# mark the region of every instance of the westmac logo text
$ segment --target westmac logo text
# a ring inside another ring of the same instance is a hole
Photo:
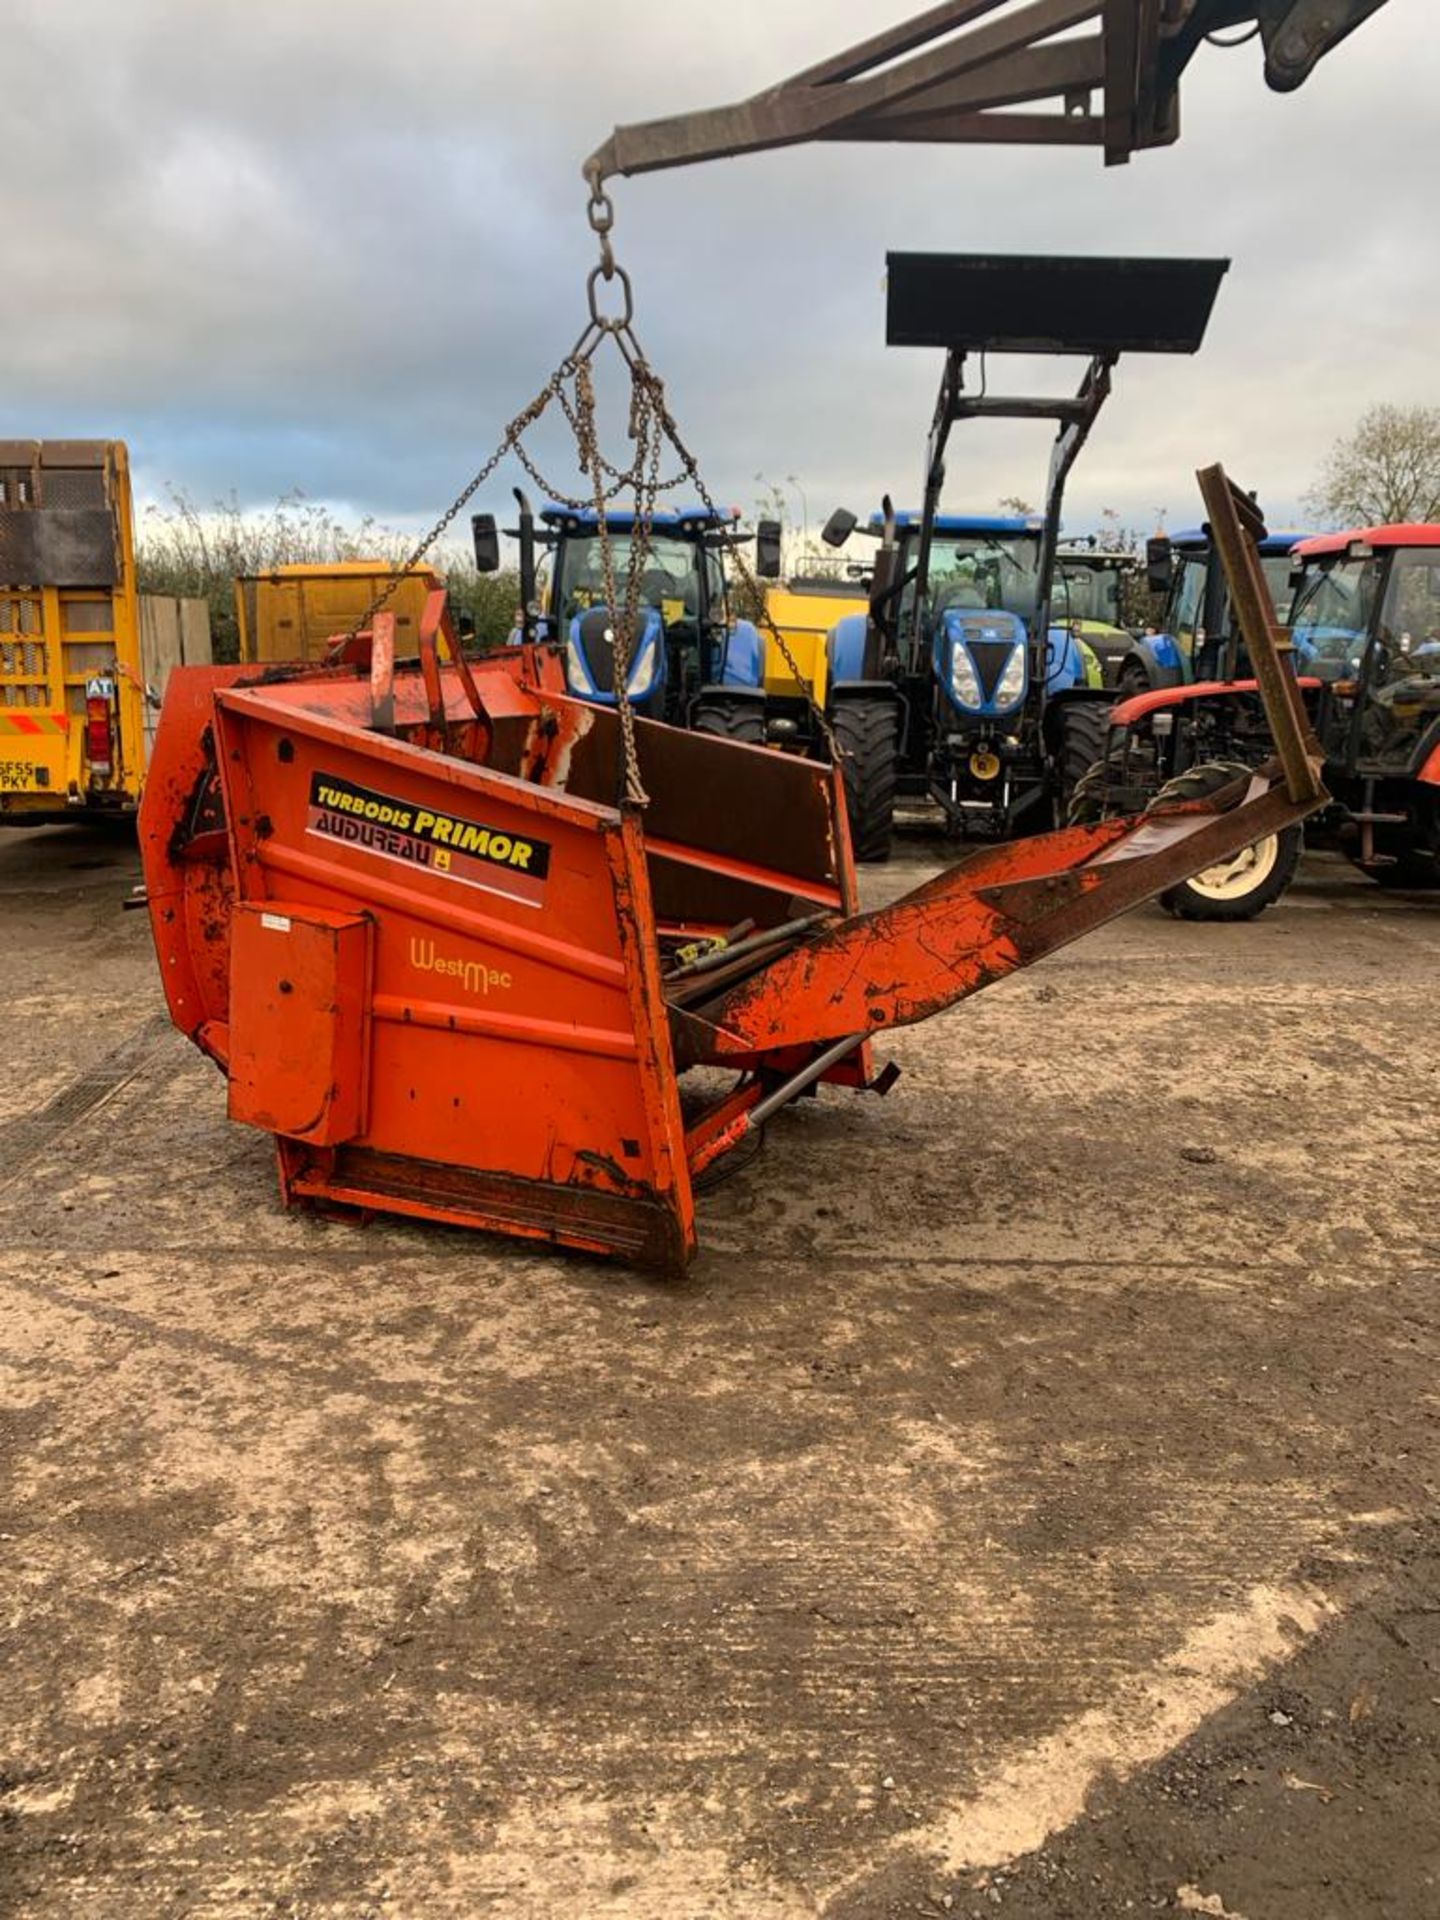
[[[513,977],[510,972],[490,967],[481,962],[441,954],[432,939],[412,935],[409,945],[410,963],[419,972],[429,972],[460,981],[467,993],[484,997],[495,991],[509,991],[513,985]]]

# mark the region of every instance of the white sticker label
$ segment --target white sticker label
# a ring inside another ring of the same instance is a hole
[[[277,914],[267,913],[262,913],[261,920],[262,928],[269,930],[287,934],[292,930],[292,923],[289,917]]]

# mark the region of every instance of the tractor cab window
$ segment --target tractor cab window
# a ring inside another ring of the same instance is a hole
[[[1364,756],[1400,772],[1408,768],[1424,736],[1440,715],[1440,550],[1417,549],[1397,552],[1390,567],[1372,643],[1364,657],[1364,692],[1361,725]]]
[[[1277,618],[1282,624],[1288,621],[1294,597],[1292,578],[1294,564],[1289,554],[1271,554],[1261,556],[1261,569],[1268,587]]]
[[[1100,567],[1081,561],[1062,559],[1057,565],[1052,597],[1052,616],[1058,622],[1091,622],[1117,627],[1121,626],[1120,577],[1118,570],[1112,567]]]
[[[717,551],[707,549],[703,555],[707,590],[707,606],[711,618],[721,617],[727,606],[727,587],[725,570],[721,554]]]
[[[666,627],[698,619],[703,605],[701,566],[710,567],[715,558],[693,542],[653,534],[640,561],[639,603],[659,611]],[[554,602],[561,619],[567,622],[591,607],[604,605],[607,599],[602,544],[598,537],[572,536],[563,542],[557,560]],[[609,538],[616,594],[624,605],[629,586],[633,544],[631,535],[616,533]]]
[[[1343,558],[1329,565],[1311,565],[1295,594],[1289,621],[1298,653],[1307,664],[1326,677],[1346,677],[1357,672],[1370,633],[1381,576],[1381,561],[1377,558],[1359,559]]]
[[[1419,549],[1397,552],[1391,569],[1380,619],[1379,636],[1400,668],[1408,667],[1432,676],[1440,673],[1440,549]]]
[[[1028,622],[1033,620],[1038,599],[1040,536],[1000,536],[988,534],[936,535],[931,548],[927,603],[928,620],[935,621],[948,611],[1006,611]],[[907,603],[913,599],[913,589],[907,595]]]
[[[1380,564],[1378,560],[1358,561],[1343,560],[1311,567],[1299,587],[1290,610],[1290,629],[1300,647],[1314,655],[1328,655],[1339,649],[1351,654],[1366,643],[1375,609],[1375,596],[1380,583]]]
[[[1198,554],[1185,554],[1178,557],[1178,568],[1168,612],[1168,631],[1187,654],[1196,652],[1203,620],[1208,561],[1206,556]]]

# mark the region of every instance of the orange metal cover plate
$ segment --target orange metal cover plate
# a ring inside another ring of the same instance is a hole
[[[232,1119],[318,1146],[335,1146],[358,1137],[365,1127],[369,1045],[369,982],[371,922],[367,916],[271,902],[241,904],[235,912],[231,961],[229,1111]]]

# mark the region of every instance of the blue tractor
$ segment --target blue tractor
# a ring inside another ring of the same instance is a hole
[[[1110,703],[1099,661],[1072,621],[1053,618],[1062,506],[1067,479],[1109,394],[1114,366],[1123,351],[1194,353],[1201,343],[1227,262],[890,254],[888,344],[942,347],[947,358],[927,451],[923,504],[918,512],[897,514],[888,501],[869,529],[879,540],[867,612],[842,619],[829,636],[829,703],[844,762],[851,830],[858,858],[884,858],[899,793],[937,802],[951,831],[973,838],[1003,839],[1048,829],[1064,818],[1070,789],[1103,752]],[[1008,519],[940,513],[949,432],[957,421],[994,419],[1057,422],[1044,513]],[[986,357],[1001,353],[1084,355],[1090,362],[1077,394],[1009,397],[989,391]],[[824,529],[827,542],[839,547],[858,529],[854,515],[839,511]],[[981,358],[981,389],[967,391],[964,371],[971,352]]]
[[[598,706],[618,705],[614,620],[607,595],[605,546],[616,597],[626,606],[633,585],[637,615],[627,678],[629,700],[638,714],[760,745],[764,739],[764,700],[760,687],[761,637],[754,623],[733,615],[723,556],[741,542],[738,509],[727,514],[701,505],[655,512],[644,529],[633,511],[613,510],[606,514],[603,533],[597,511],[547,503],[537,517],[523,494],[519,494],[519,525],[510,531],[520,544],[522,605],[517,639],[549,641],[562,648],[569,691]],[[759,567],[766,572],[779,570],[778,529],[765,528],[760,537]],[[474,517],[477,552],[494,550],[495,520],[487,515]],[[538,577],[540,555],[549,554],[549,582],[542,606]]]
[[[1159,630],[1137,638],[1120,663],[1118,689],[1123,696],[1206,681],[1237,678],[1232,616],[1224,573],[1206,527],[1154,538],[1147,544],[1146,569],[1150,592],[1165,603]],[[1286,621],[1293,593],[1293,551],[1308,534],[1297,531],[1268,531],[1258,551],[1278,622]]]
[[[858,612],[837,623],[828,642],[830,712],[842,746],[846,748],[852,833],[860,858],[884,858],[897,795],[936,801],[952,829],[969,837],[1004,838],[1053,826],[1053,758],[1088,765],[1103,736],[1108,702],[1100,660],[1070,626],[1046,622],[1044,645],[1037,643],[1046,522],[1042,516],[985,516],[895,511],[888,502],[866,530],[880,542],[874,579],[900,585],[894,616],[902,643],[889,658],[875,649],[885,630],[873,616]],[[829,521],[824,536],[837,545],[856,530],[852,517],[840,512]]]

